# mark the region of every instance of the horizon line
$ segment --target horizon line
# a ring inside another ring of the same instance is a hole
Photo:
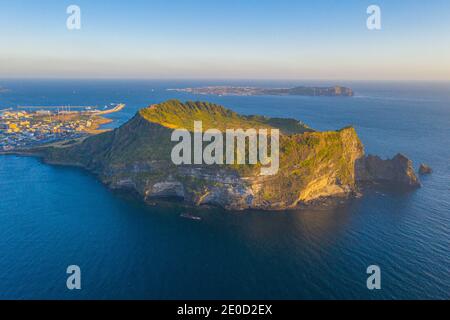
[[[375,79],[349,79],[313,78],[237,78],[225,77],[221,78],[193,77],[56,77],[50,76],[12,77],[4,77],[0,76],[0,81],[19,80],[97,80],[108,80],[115,81],[119,80],[126,81],[281,81],[304,81],[311,82],[315,81],[324,82],[398,82],[434,82],[443,83],[450,82],[450,79]]]

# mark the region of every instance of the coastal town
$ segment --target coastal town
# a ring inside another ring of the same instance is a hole
[[[107,114],[120,111],[124,108],[125,104],[114,104],[101,111],[90,107],[19,107],[15,109],[7,109],[0,112],[0,152],[10,152],[38,146],[46,144],[79,139],[102,132],[100,126],[113,121],[102,116]]]

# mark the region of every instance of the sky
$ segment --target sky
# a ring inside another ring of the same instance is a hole
[[[368,80],[450,80],[450,0],[410,0],[406,1],[378,0],[317,0],[313,1],[287,0],[133,0],[124,1],[110,0],[39,0],[0,0],[0,78],[127,78],[176,79],[180,78],[201,79],[315,79]],[[66,26],[67,15],[66,10],[69,5],[78,5],[81,10],[81,30],[68,30]],[[377,4],[381,10],[381,30],[369,30],[366,25],[368,5]]]

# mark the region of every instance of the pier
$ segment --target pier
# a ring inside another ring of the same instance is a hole
[[[17,109],[28,110],[36,110],[36,109],[40,110],[55,109],[65,111],[69,111],[69,112],[73,109],[80,109],[89,110],[94,109],[97,107],[95,106],[17,106]]]
[[[99,110],[97,106],[17,106],[18,110],[38,111],[43,110],[56,109],[56,113],[62,113],[81,112],[85,111],[94,115],[104,115],[121,111],[125,106],[125,104],[117,104],[116,106],[110,109],[103,110]],[[7,109],[0,111],[9,111]],[[8,109],[11,110],[13,109]]]
[[[121,111],[125,106],[125,104],[119,104],[114,107],[115,108],[105,110],[103,111],[94,111],[94,114],[97,115],[104,115]]]
[[[74,110],[80,110],[80,109],[95,115],[103,115],[121,111],[126,106],[122,102],[113,107],[113,108],[100,111],[97,106],[17,106],[17,110],[30,110],[28,111],[35,110],[33,111],[41,110],[56,109],[58,113],[66,113],[75,112]],[[11,109],[0,110],[0,111],[8,111],[13,109],[9,108]],[[76,111],[81,112],[83,111]]]

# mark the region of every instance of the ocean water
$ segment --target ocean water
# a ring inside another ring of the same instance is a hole
[[[0,80],[0,86],[11,90],[0,94],[0,110],[19,105],[103,105],[120,102],[126,103],[126,109],[110,116],[115,121],[109,126],[117,126],[129,119],[139,108],[171,98],[213,101],[242,113],[296,118],[319,130],[334,130],[350,124],[355,126],[368,152],[388,158],[401,151],[413,160],[416,167],[423,161],[434,169],[433,175],[422,177],[423,188],[409,193],[373,192],[351,202],[319,209],[276,212],[228,212],[215,208],[198,209],[203,221],[193,221],[180,218],[183,208],[176,203],[150,207],[127,195],[108,190],[89,173],[80,169],[45,165],[35,158],[0,155],[0,299],[106,299],[111,298],[134,299],[365,299],[450,299],[450,83],[352,82],[342,84],[352,87],[357,95],[352,98],[301,97],[238,97],[194,96],[184,93],[169,92],[165,89],[214,84],[257,85],[264,86],[321,85],[326,83],[273,83],[267,82],[68,80]],[[66,288],[66,267],[73,264],[81,266],[83,289],[71,291]],[[381,267],[381,290],[369,291],[366,286],[366,267],[374,264]]]

